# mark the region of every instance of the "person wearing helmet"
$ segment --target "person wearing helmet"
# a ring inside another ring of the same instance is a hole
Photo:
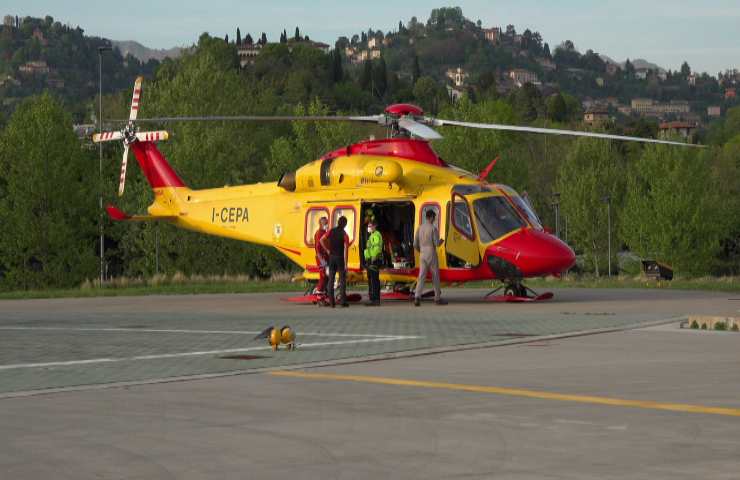
[[[365,304],[368,306],[380,306],[380,286],[379,271],[383,262],[383,241],[381,233],[377,230],[377,226],[374,221],[370,221],[367,225],[367,230],[369,235],[364,252],[368,282],[368,291],[369,301]]]

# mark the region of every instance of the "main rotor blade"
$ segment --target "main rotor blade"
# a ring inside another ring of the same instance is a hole
[[[458,126],[472,128],[533,133],[550,134],[572,136],[597,138],[641,142],[701,148],[706,148],[702,145],[698,145],[680,142],[628,136],[560,129],[508,125],[502,124],[493,124],[464,122],[452,120],[436,119],[429,118],[427,121],[436,126]]]
[[[118,195],[119,197],[123,195],[124,190],[126,173],[127,167],[127,161],[128,157],[129,145],[125,143],[123,155],[122,166],[120,174],[119,186]]]
[[[443,138],[440,134],[431,128],[408,117],[403,117],[398,120],[399,128],[403,129],[418,137],[428,140],[435,140]]]
[[[238,115],[234,116],[196,116],[162,117],[137,119],[137,123],[146,122],[153,123],[192,121],[353,121],[381,123],[385,121],[385,115],[358,116],[268,116],[246,115]]]
[[[140,103],[140,99],[142,88],[143,77],[140,76],[136,78],[134,86],[129,119],[131,121],[136,120]]]

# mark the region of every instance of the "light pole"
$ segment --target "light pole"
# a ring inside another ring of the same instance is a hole
[[[102,171],[103,145],[101,141],[99,144],[99,244],[100,266],[100,286],[102,287],[105,279],[104,268],[104,242],[103,219],[103,180]],[[103,52],[112,50],[111,46],[98,46],[99,66],[99,112],[98,121],[99,127],[98,131],[102,134],[102,57]]]
[[[553,197],[553,201],[552,205],[554,209],[555,219],[555,233],[558,238],[560,238],[559,214],[559,204],[560,192],[553,192],[552,197]]]
[[[607,204],[608,235],[608,276],[611,277],[611,198],[608,194],[601,199]]]

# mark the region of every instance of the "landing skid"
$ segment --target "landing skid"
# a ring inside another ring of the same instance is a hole
[[[318,294],[309,294],[300,296],[284,298],[285,301],[293,303],[305,304],[324,305],[328,305],[327,295],[322,293]],[[357,293],[351,293],[346,296],[348,303],[356,303],[362,301],[362,295]],[[340,303],[337,296],[336,304]]]
[[[484,296],[484,300],[494,302],[504,302],[517,303],[539,301],[552,299],[555,295],[551,292],[547,292],[540,294],[519,282],[508,283],[497,288],[488,293]],[[494,295],[501,290],[503,290],[503,295]]]

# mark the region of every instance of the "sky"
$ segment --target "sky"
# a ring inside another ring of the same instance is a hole
[[[677,70],[685,59],[696,72],[707,72],[713,75],[728,68],[740,68],[740,0],[705,0],[701,2],[682,0],[607,0],[599,2],[588,0],[531,1],[513,0],[450,0],[449,4],[418,0],[393,1],[383,0],[356,2],[333,0],[207,0],[151,0],[147,2],[104,2],[88,0],[4,0],[0,14],[41,17],[52,15],[55,20],[81,27],[88,34],[119,40],[134,40],[151,48],[167,48],[192,45],[203,31],[215,36],[235,37],[238,26],[243,36],[249,31],[254,38],[264,31],[270,40],[277,40],[284,28],[291,36],[296,26],[312,39],[333,45],[336,38],[369,30],[396,31],[399,19],[405,23],[413,16],[425,22],[433,8],[445,6],[460,6],[465,16],[474,21],[480,19],[485,27],[513,24],[518,31],[539,31],[552,49],[564,40],[572,40],[580,51],[591,49],[617,60],[644,58],[667,69]]]

